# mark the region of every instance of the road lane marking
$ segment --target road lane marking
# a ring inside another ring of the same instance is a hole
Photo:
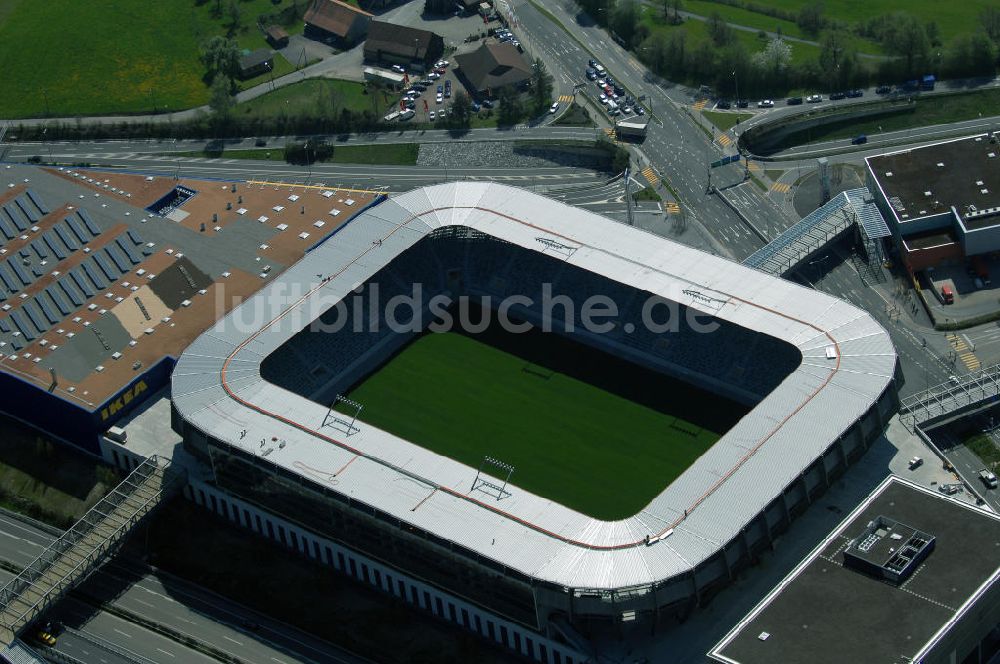
[[[127,633],[116,628],[112,628],[114,629],[112,630],[121,635],[131,639],[133,636]]]
[[[176,657],[176,655],[170,652],[160,648],[156,648],[157,651],[167,655],[171,657]]]
[[[223,634],[223,638],[229,641],[238,645],[242,646],[244,645],[243,643]]]

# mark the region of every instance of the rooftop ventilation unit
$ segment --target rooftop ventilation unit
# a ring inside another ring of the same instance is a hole
[[[851,542],[844,553],[844,562],[845,566],[877,578],[899,585],[906,581],[935,548],[935,537],[884,516],[879,516],[868,524],[865,530]]]

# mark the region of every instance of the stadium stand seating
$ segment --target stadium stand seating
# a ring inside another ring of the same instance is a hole
[[[677,325],[664,334],[653,331],[643,324],[643,307],[649,295],[577,267],[558,255],[529,251],[486,235],[454,228],[425,237],[374,276],[367,285],[378,284],[380,301],[383,305],[396,295],[411,295],[413,283],[422,283],[425,300],[448,289],[448,271],[459,271],[463,289],[470,295],[490,295],[494,307],[508,295],[526,295],[535,303],[528,314],[541,315],[542,284],[550,284],[552,298],[567,296],[575,303],[573,327],[580,330],[581,304],[591,295],[605,295],[617,305],[618,318],[611,332],[597,336],[607,352],[643,356],[660,370],[690,377],[690,372],[713,384],[731,385],[758,401],[772,391],[801,361],[797,349],[778,340],[720,320],[712,333],[690,327],[684,306],[676,304]],[[369,300],[366,296],[359,311],[347,306],[350,320],[336,331],[318,332],[305,328],[266,359],[260,368],[264,379],[308,398],[326,391],[331,384],[344,391],[361,377],[351,368],[365,365],[361,360],[393,332],[379,311],[377,329],[354,333],[355,320],[370,320]],[[564,311],[555,308],[554,331],[563,332]],[[336,307],[319,316],[327,326],[336,320]]]

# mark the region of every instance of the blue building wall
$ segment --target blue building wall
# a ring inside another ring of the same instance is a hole
[[[97,455],[101,454],[98,437],[148,397],[167,384],[175,362],[174,357],[165,357],[135,378],[126,386],[95,409],[91,410],[83,404],[71,400],[60,394],[48,392],[44,387],[8,373],[0,372],[0,411],[47,434],[75,445],[86,451]]]

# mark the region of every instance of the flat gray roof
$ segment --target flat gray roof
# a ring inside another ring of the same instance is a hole
[[[777,661],[807,661],[817,664],[852,662],[885,662],[918,661],[921,655],[1000,575],[1000,517],[893,476],[886,479],[861,505],[710,652],[712,659],[730,664],[770,664]],[[897,586],[844,566],[844,551],[877,516],[884,516],[936,537],[935,548],[909,579]]]
[[[970,205],[979,210],[1000,206],[1000,144],[991,142],[988,135],[984,134],[866,158],[870,170],[900,222],[904,223],[920,218],[948,212],[953,205],[961,216],[965,215]]]

